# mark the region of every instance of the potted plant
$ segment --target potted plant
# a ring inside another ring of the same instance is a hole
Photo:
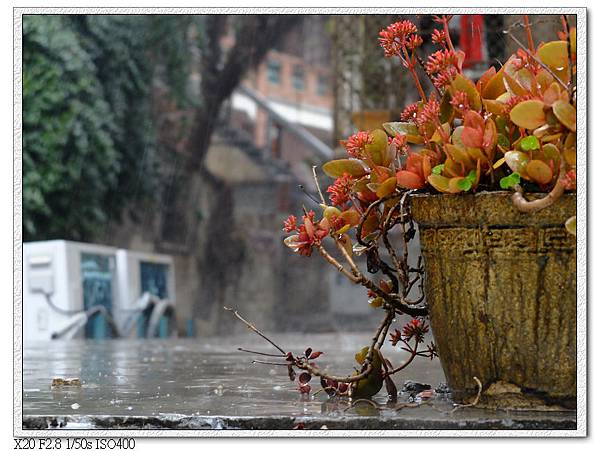
[[[294,379],[294,368],[300,369],[299,388],[307,393],[311,377],[320,376],[322,388],[330,394],[369,398],[385,385],[392,399],[397,393],[391,377],[419,357],[434,358],[438,353],[455,401],[475,403],[483,398],[491,406],[529,407],[541,404],[574,405],[576,390],[575,188],[576,184],[575,32],[563,17],[564,31],[557,40],[534,47],[527,16],[524,20],[528,41],[497,71],[492,67],[475,82],[462,73],[463,52],[454,48],[448,29],[449,16],[440,16],[430,40],[440,48],[425,59],[418,54],[424,39],[410,20],[396,22],[380,32],[379,40],[387,57],[399,57],[413,78],[421,100],[406,107],[399,122],[383,124],[383,129],[360,131],[342,142],[349,158],[328,161],[322,170],[335,181],[327,190],[328,201],[319,188],[319,211],[305,210],[301,219],[291,215],[285,223],[286,245],[303,256],[318,253],[354,283],[366,286],[371,307],[382,310],[384,317],[371,342],[355,356],[360,368],[351,376],[335,376],[324,373],[314,361],[321,355],[309,349],[297,356],[275,344]],[[387,339],[410,353],[407,361],[394,364],[384,357],[382,348]],[[418,224],[422,253],[415,263],[410,257],[408,244],[417,233]],[[434,89],[427,96],[416,71],[424,69]],[[390,330],[395,316],[411,317],[402,329]],[[436,344],[424,342],[430,323]],[[362,271],[356,258],[365,254],[367,271]]]

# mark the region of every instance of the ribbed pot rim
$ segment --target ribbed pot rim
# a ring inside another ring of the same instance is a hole
[[[417,193],[410,196],[412,216],[421,227],[468,226],[477,227],[484,226],[539,226],[543,227],[560,226],[570,217],[576,215],[576,193],[565,193],[552,205],[534,213],[522,213],[514,206],[511,198],[513,193],[505,191],[485,191],[480,193],[450,194],[439,194]],[[542,193],[525,194],[526,199],[532,200],[546,196]]]

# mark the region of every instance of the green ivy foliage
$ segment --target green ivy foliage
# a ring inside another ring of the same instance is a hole
[[[62,238],[80,240],[91,239],[104,229],[108,221],[118,221],[124,208],[130,200],[144,197],[151,193],[154,170],[154,142],[149,91],[152,85],[153,64],[148,55],[148,22],[145,16],[89,16],[27,15],[23,22],[23,240]]]

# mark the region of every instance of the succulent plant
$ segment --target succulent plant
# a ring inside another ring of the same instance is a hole
[[[466,55],[453,47],[448,27],[451,16],[441,16],[434,19],[442,27],[433,31],[431,41],[440,48],[423,60],[419,54],[423,39],[416,26],[407,20],[397,22],[380,31],[379,40],[386,57],[398,57],[412,76],[420,99],[403,110],[399,121],[382,124],[382,129],[359,131],[341,143],[349,156],[324,163],[322,170],[335,180],[327,190],[329,201],[324,196],[315,177],[321,212],[305,210],[301,220],[291,215],[284,224],[285,244],[297,253],[308,256],[316,249],[323,258],[354,283],[363,285],[368,291],[369,306],[387,312],[371,344],[355,355],[360,368],[350,377],[331,377],[301,358],[291,358],[290,363],[311,374],[319,376],[325,392],[370,397],[385,385],[391,398],[397,390],[389,376],[401,370],[417,356],[432,358],[437,355],[435,343],[420,349],[429,326],[425,322],[428,311],[423,292],[424,269],[420,258],[416,266],[408,265],[408,244],[416,232],[406,200],[408,195],[417,190],[456,195],[485,190],[514,190],[513,203],[524,213],[551,206],[565,191],[576,190],[576,35],[563,16],[563,29],[557,40],[534,46],[529,26],[525,27],[529,46],[521,46],[498,71],[492,66],[476,81],[469,80],[461,68]],[[394,317],[403,313],[413,318],[402,329],[389,334],[392,345],[401,344],[411,357],[396,369],[380,352]],[[419,65],[425,71],[432,85],[432,93],[427,97],[417,73]],[[522,196],[524,189],[548,194],[530,202]],[[357,265],[356,257],[366,255],[368,277]],[[566,220],[567,231],[575,233],[575,217]],[[334,243],[337,256],[324,243],[327,239]],[[392,229],[400,230],[394,235],[400,246],[392,243]],[[420,287],[420,296],[414,299],[412,289]]]

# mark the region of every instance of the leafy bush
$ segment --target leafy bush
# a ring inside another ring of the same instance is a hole
[[[148,193],[151,187],[153,139],[148,95],[152,75],[144,54],[145,36],[139,33],[145,24],[140,16],[40,16],[30,15],[23,19],[23,229],[25,240],[57,238],[88,239],[98,232],[110,219],[117,219],[128,200]]]

